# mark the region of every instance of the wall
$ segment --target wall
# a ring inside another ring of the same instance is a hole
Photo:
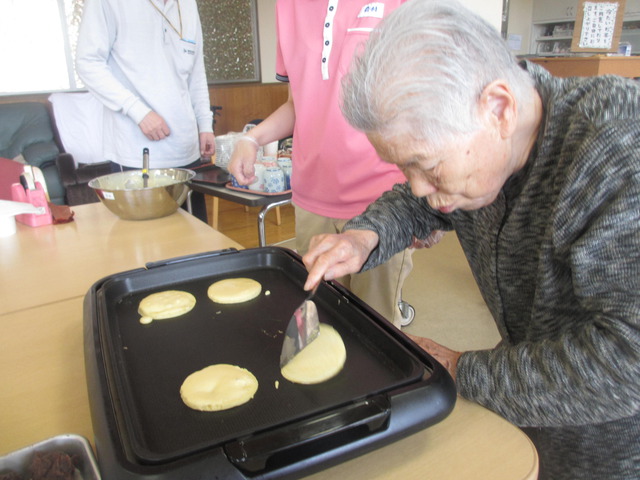
[[[502,6],[503,4],[502,0],[461,0],[461,3],[471,10],[483,17],[499,30],[501,29]]]
[[[513,51],[515,55],[520,55],[528,54],[530,50],[530,44],[532,20],[532,13],[534,0],[510,0],[509,13],[508,34],[520,35],[522,39],[521,49]]]
[[[267,83],[276,82],[275,75],[275,62],[277,46],[275,20],[275,8],[276,0],[257,0],[258,26],[260,49],[260,53],[261,79],[262,83]]]
[[[210,96],[213,104],[223,106],[220,116],[216,117],[215,131],[216,135],[224,134],[232,131],[236,132],[241,131],[245,124],[254,119],[263,119],[287,100],[288,90],[286,84],[278,82],[267,84],[252,84],[210,87]]]

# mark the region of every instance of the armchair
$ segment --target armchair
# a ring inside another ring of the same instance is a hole
[[[38,167],[42,171],[50,198],[52,202],[61,205],[65,203],[65,193],[56,164],[56,160],[60,155],[68,156],[68,154],[61,153],[54,139],[54,133],[48,111],[43,104],[34,102],[0,104],[0,157],[11,159],[19,158],[29,164]]]
[[[56,161],[59,173],[66,192],[66,198],[67,204],[71,206],[98,202],[99,198],[93,190],[87,185],[91,180],[97,177],[111,173],[111,166],[110,162],[105,162],[90,164],[75,164],[73,157],[62,155]]]

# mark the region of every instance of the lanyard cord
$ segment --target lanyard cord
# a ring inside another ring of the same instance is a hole
[[[149,2],[162,16],[168,23],[171,28],[179,35],[180,39],[182,39],[183,38],[182,33],[183,28],[182,25],[182,21],[180,5],[179,0],[176,0],[176,1],[178,8],[178,12],[180,25],[180,29],[178,32],[178,30],[162,11],[157,7],[153,1],[154,0],[149,0]]]

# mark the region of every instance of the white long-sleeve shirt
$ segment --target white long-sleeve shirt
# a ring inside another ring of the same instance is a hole
[[[143,147],[150,148],[150,168],[164,168],[188,165],[200,157],[199,132],[212,132],[212,115],[204,66],[201,24],[195,0],[167,0],[166,4],[161,0],[86,0],[77,48],[76,69],[85,86],[104,104],[104,158],[129,167],[141,168]],[[168,124],[170,135],[163,140],[153,141],[146,138],[137,124],[151,111],[158,113]]]

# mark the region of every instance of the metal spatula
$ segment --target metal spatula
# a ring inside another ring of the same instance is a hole
[[[318,287],[316,286],[309,294],[299,307],[295,310],[288,324],[286,331],[280,358],[280,368],[284,367],[289,361],[317,337],[319,330],[319,319],[316,305],[311,299],[315,293]]]

